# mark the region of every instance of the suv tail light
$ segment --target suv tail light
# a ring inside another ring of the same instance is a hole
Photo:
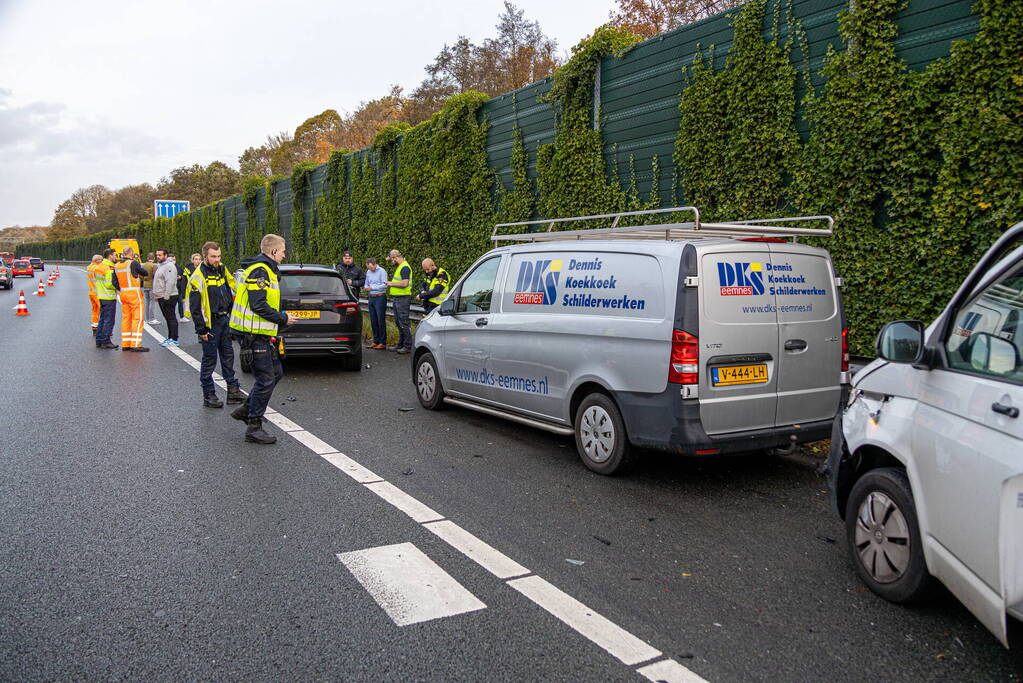
[[[359,313],[359,304],[356,302],[346,302],[344,303],[339,303],[334,305],[334,307],[342,309],[345,314],[350,316],[355,315]]]
[[[686,332],[677,329],[673,331],[668,379],[669,383],[690,384],[697,384],[699,371],[699,355],[698,338]]]
[[[841,333],[841,372],[848,372],[849,368],[849,362],[850,358],[848,340],[848,329],[844,328]]]

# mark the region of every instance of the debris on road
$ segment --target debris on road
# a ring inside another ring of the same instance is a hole
[[[592,537],[607,546],[611,546],[611,541],[596,535],[592,535]]]
[[[415,408],[413,407],[400,407],[398,408],[399,412],[411,412],[415,410]]]
[[[567,562],[574,565],[580,566],[586,563],[585,562],[585,561],[578,560],[567,558],[566,557],[566,562]]]
[[[410,475],[414,473],[414,469],[412,467],[408,467],[401,473],[404,475]]]

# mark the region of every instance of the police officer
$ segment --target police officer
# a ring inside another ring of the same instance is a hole
[[[438,267],[431,258],[427,258],[422,261],[424,278],[420,286],[420,292],[418,297],[421,301],[427,315],[444,300],[450,287],[450,279],[448,273],[443,269]]]
[[[261,241],[260,248],[262,253],[248,264],[243,274],[244,281],[238,288],[231,313],[229,327],[251,341],[252,365],[255,381],[247,402],[231,413],[232,418],[247,421],[245,441],[272,445],[277,439],[263,430],[262,419],[275,386],[284,375],[277,350],[279,325],[292,325],[297,320],[292,315],[281,312],[280,273],[278,266],[285,258],[285,239],[275,234],[266,234]]]
[[[218,243],[210,241],[202,245],[202,262],[192,273],[189,287],[189,304],[185,314],[193,319],[196,333],[202,344],[203,353],[200,371],[200,380],[205,407],[220,408],[223,404],[217,396],[212,375],[216,368],[218,356],[220,360],[220,372],[227,384],[227,404],[238,404],[243,402],[238,380],[234,373],[234,352],[229,331],[229,317],[232,310],[235,294],[235,284],[233,276],[229,274],[221,263],[221,250]]]

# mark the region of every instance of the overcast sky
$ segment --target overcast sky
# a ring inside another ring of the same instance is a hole
[[[113,188],[144,182],[155,183],[175,167],[221,160],[237,168],[237,158],[246,147],[261,145],[268,133],[293,129],[306,118],[331,107],[343,113],[385,94],[393,83],[411,90],[424,78],[423,68],[444,46],[463,34],[478,43],[491,35],[503,6],[501,0],[451,0],[445,4],[409,0],[316,2],[309,0],[110,2],[103,0],[0,0],[0,226],[49,224],[56,206],[78,188],[97,183]],[[518,0],[515,4],[557,41],[562,56],[581,38],[606,21],[613,2],[609,0]]]

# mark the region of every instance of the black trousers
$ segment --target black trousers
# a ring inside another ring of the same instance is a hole
[[[219,356],[222,377],[229,386],[238,386],[239,383],[234,374],[234,351],[230,333],[228,316],[215,317],[209,328],[210,332],[210,341],[201,341],[203,353],[200,370],[200,381],[203,393],[211,393],[215,391],[213,376]]]
[[[283,376],[283,370],[276,346],[266,335],[252,335],[255,337],[252,343],[252,366],[255,382],[250,392],[247,404],[249,418],[262,418],[268,405],[275,386]]]
[[[177,341],[179,325],[176,309],[179,299],[176,295],[166,299],[159,299],[157,300],[162,313],[166,320],[168,327],[168,331],[167,338]]]

